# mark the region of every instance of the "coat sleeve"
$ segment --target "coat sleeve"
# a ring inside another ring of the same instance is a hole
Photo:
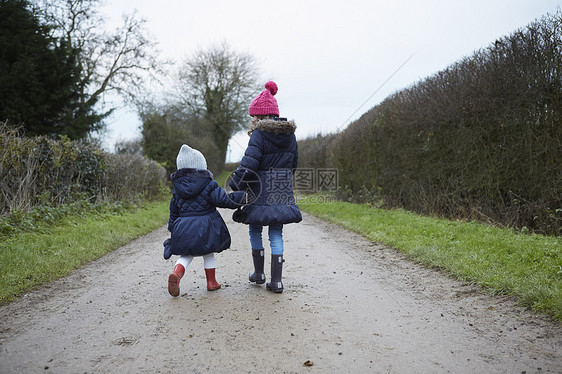
[[[175,196],[172,196],[170,203],[170,209],[169,207],[170,212],[170,216],[168,224],[168,231],[172,232],[172,229],[174,221],[179,217],[179,213],[175,199]]]
[[[242,191],[237,191],[230,193],[228,193],[213,180],[210,184],[211,191],[210,191],[208,200],[210,204],[216,207],[222,208],[226,208],[235,209],[240,207],[245,204],[246,200],[246,193]]]
[[[294,170],[298,168],[298,143],[295,137],[294,144],[294,160],[292,169]]]
[[[248,182],[252,182],[257,180],[257,173],[263,154],[263,145],[262,136],[260,132],[256,130],[252,134],[249,141],[248,146],[242,159],[240,165],[233,174],[229,185],[233,191],[241,191],[246,190]]]

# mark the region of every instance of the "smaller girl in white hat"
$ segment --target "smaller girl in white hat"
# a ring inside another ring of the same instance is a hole
[[[230,235],[225,223],[216,207],[234,209],[240,207],[246,199],[246,192],[233,192],[229,194],[214,181],[212,173],[207,170],[207,164],[204,156],[198,151],[184,144],[181,148],[177,157],[177,171],[170,176],[174,187],[170,205],[170,215],[168,227],[172,237],[164,242],[164,258],[168,259],[173,255],[180,255],[173,270],[168,279],[168,290],[171,296],[177,297],[180,293],[179,283],[184,274],[186,269],[195,256],[203,256],[207,283],[207,290],[211,291],[219,289],[221,285],[215,280],[215,271],[216,265],[214,253],[219,253],[229,248],[231,243]]]

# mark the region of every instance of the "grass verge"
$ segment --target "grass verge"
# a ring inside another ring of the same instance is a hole
[[[374,242],[381,243],[401,250],[417,262],[444,269],[459,279],[477,283],[499,294],[515,295],[523,305],[531,308],[535,311],[549,314],[554,320],[562,321],[562,238],[520,234],[508,229],[502,229],[475,222],[462,222],[421,216],[402,210],[388,210],[376,209],[366,205],[337,202],[321,203],[315,196],[299,200],[298,204],[304,211],[357,232]]]
[[[225,188],[227,180],[228,180],[232,173],[233,172],[229,170],[225,170],[219,175],[215,177],[215,180],[220,187]]]
[[[26,232],[15,234],[0,242],[0,303],[4,304],[15,299],[18,295],[40,285],[68,275],[75,269],[125,244],[138,237],[164,225],[169,217],[169,199],[165,201],[146,203],[140,208],[117,213],[92,213],[84,215],[71,215],[49,229],[36,232]]]

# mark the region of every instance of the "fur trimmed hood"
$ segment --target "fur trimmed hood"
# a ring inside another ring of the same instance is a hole
[[[213,178],[213,174],[208,170],[189,168],[182,168],[171,174],[170,179],[173,180],[176,178],[183,177],[181,176],[191,175],[195,177],[208,178],[214,179]]]
[[[296,126],[294,120],[286,121],[282,121],[270,119],[263,119],[251,124],[248,134],[251,134],[254,130],[258,129],[264,131],[271,132],[280,135],[284,135],[293,134],[296,130]]]
[[[171,174],[171,180],[174,187],[174,193],[184,199],[192,198],[197,195],[213,180],[213,176],[211,172],[207,170],[188,168],[183,168]]]

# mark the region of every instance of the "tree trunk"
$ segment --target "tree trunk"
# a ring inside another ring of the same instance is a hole
[[[229,141],[231,136],[230,132],[231,132],[228,125],[224,125],[213,123],[212,126],[212,137],[214,142],[218,149],[219,154],[218,157],[219,162],[218,165],[220,170],[216,170],[215,172],[221,172],[224,168],[227,151]]]

